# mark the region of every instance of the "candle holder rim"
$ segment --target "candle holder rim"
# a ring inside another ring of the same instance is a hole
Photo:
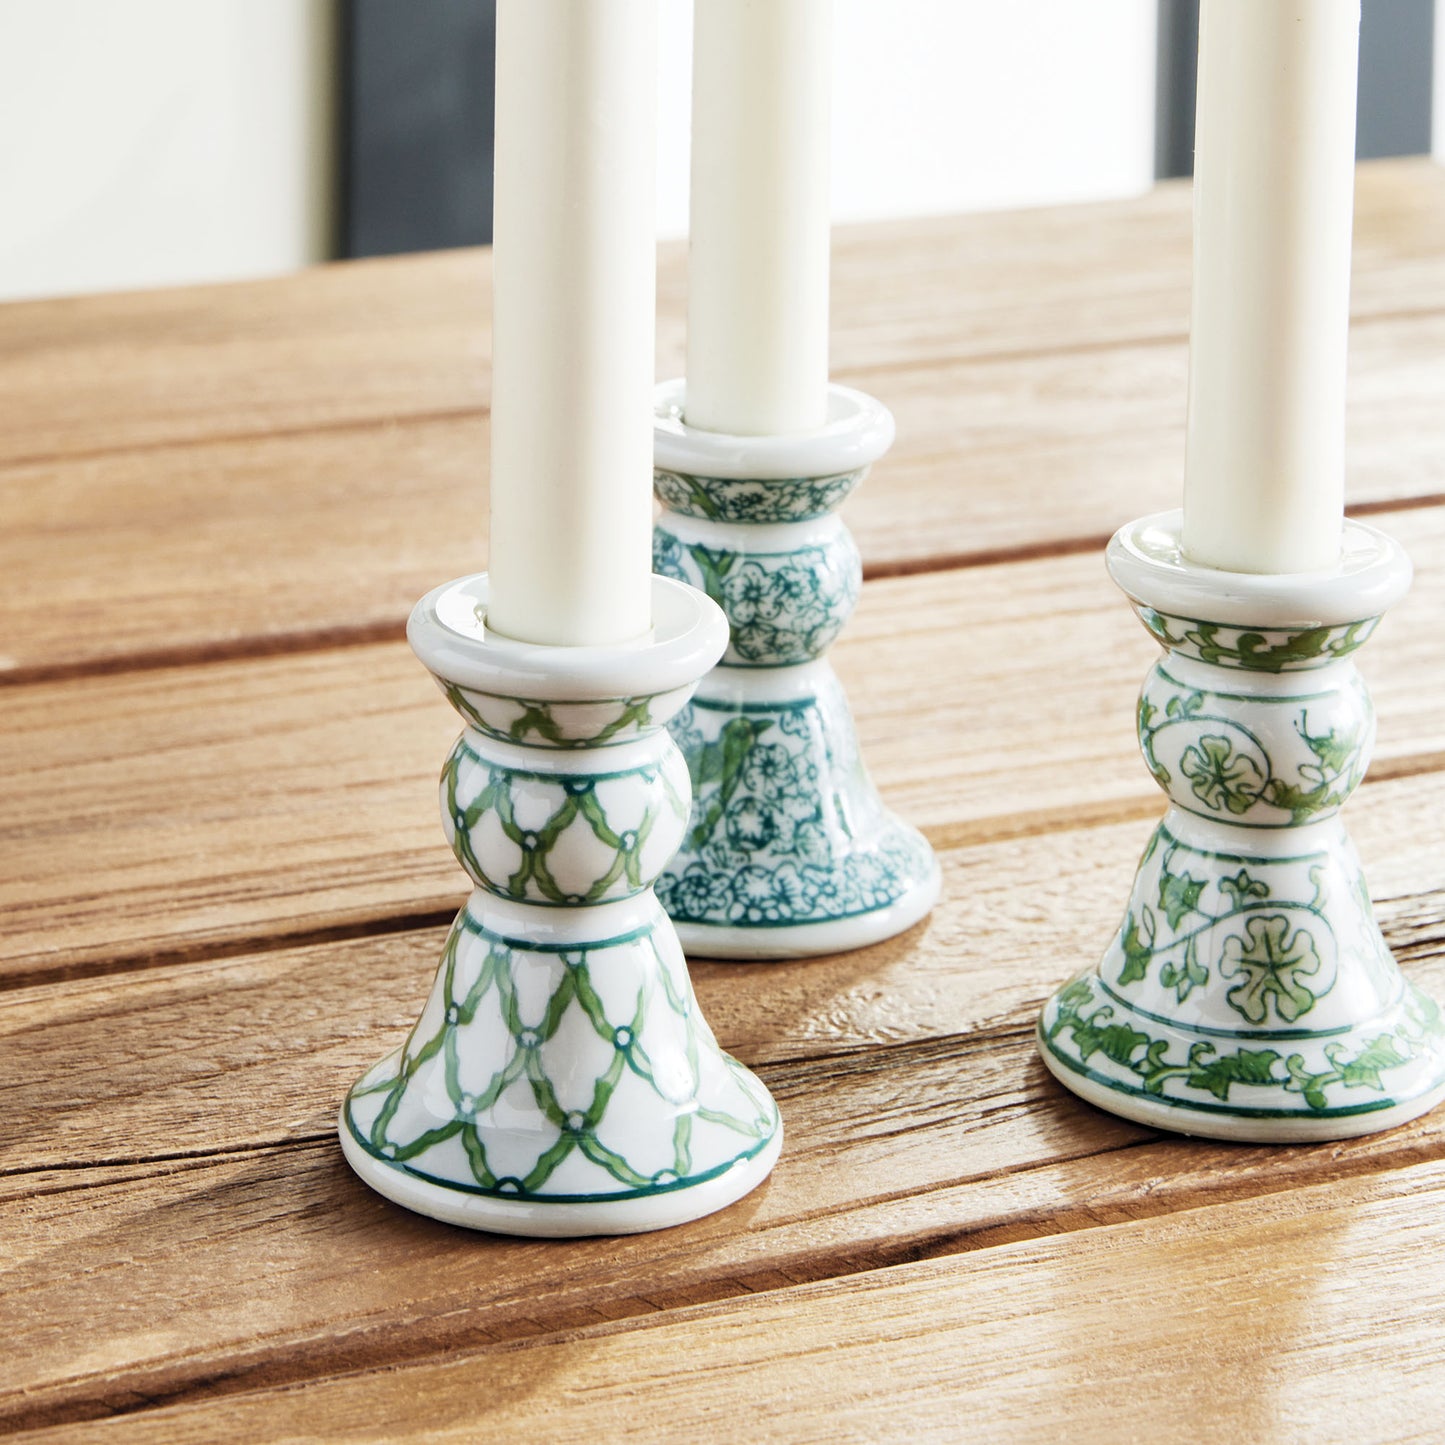
[[[754,436],[710,431],[688,425],[685,419],[686,378],[677,378],[659,384],[654,395],[654,457],[657,468],[690,475],[765,482],[839,475],[865,469],[884,455],[893,443],[896,427],[892,412],[873,396],[837,383],[828,384],[828,421],[819,429],[793,434]]]
[[[485,615],[489,592],[489,574],[477,573],[445,583],[427,593],[413,608],[407,627],[408,644],[431,673],[457,685],[500,697],[523,697],[540,701],[575,703],[661,696],[694,685],[722,656],[728,644],[728,622],[718,605],[698,590],[657,574],[651,577],[653,630],[636,641],[610,645],[551,646],[512,639],[486,628]]]
[[[1344,521],[1341,557],[1333,568],[1286,574],[1254,574],[1216,569],[1189,560],[1182,550],[1183,511],[1176,509],[1144,516],[1119,529],[1108,544],[1105,561],[1111,577],[1134,604],[1169,614],[1231,626],[1268,628],[1340,626],[1380,616],[1408,593],[1414,568],[1402,546],[1389,534],[1352,518]]]

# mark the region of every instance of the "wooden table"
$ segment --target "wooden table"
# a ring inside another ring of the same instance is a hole
[[[479,252],[357,263],[258,284],[8,306],[0,314],[0,988],[0,1268],[0,1425],[67,1440],[485,1439],[1441,1439],[1445,1429],[1445,1113],[1358,1143],[1277,1149],[1193,1143],[1128,1125],[1078,1104],[1043,1072],[1030,1031],[1045,992],[1106,945],[1160,798],[1135,753],[1131,704],[1153,648],[1104,577],[1098,549],[1109,530],[1179,496],[1186,370],[1189,192],[1170,185],[1132,204],[862,227],[838,237],[835,371],[896,409],[900,442],[848,509],[872,580],[837,656],[883,793],[927,832],[945,864],[945,899],[932,920],[888,945],[816,962],[694,967],[701,1002],[724,1044],[760,1071],[784,1107],[789,1145],[769,1185],[722,1215],[659,1235],[584,1242],[508,1242],[406,1215],[366,1190],[343,1165],[332,1123],[343,1088],[415,1018],[464,883],[437,826],[433,783],[455,722],[401,639],[411,601],[483,560],[488,258]],[[1445,174],[1410,161],[1361,171],[1351,395],[1351,497],[1410,547],[1419,581],[1363,658],[1381,714],[1379,758],[1349,811],[1388,937],[1415,980],[1445,992]],[[664,259],[661,374],[681,370],[683,276],[678,252]]]

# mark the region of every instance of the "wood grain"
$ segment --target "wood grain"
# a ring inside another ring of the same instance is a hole
[[[559,1442],[713,1438],[724,1430],[767,1442],[959,1440],[1142,1442],[1161,1439],[1437,1441],[1445,1373],[1435,1278],[1419,1261],[1445,1246],[1445,1167],[1437,1162],[1378,1177],[1355,1179],[1002,1247],[960,1258],[900,1265],[842,1281],[773,1289],[754,1298],[678,1312],[659,1322],[602,1324],[545,1341],[477,1350],[468,1356],[162,1410],[65,1435],[76,1440],[468,1440],[512,1432]]]
[[[1135,751],[1132,701],[1154,649],[1104,576],[1097,549],[1115,524],[1179,494],[1188,260],[1188,190],[1168,186],[1139,201],[1059,211],[859,227],[838,238],[835,367],[896,407],[901,443],[849,509],[874,579],[837,655],[876,779],[941,849],[946,898],[927,923],[872,950],[799,964],[693,966],[701,1004],[724,1044],[760,1069],[784,1107],[790,1142],[770,1183],[724,1214],[655,1236],[557,1243],[484,1238],[406,1214],[366,1190],[340,1160],[333,1115],[344,1087],[414,1019],[463,881],[440,839],[433,789],[455,722],[399,639],[409,602],[437,579],[481,564],[486,449],[486,255],[472,252],[347,265],[269,283],[6,307],[0,319],[0,859],[0,1431],[49,1426],[45,1438],[198,1439],[618,1438],[939,1439],[1091,1439],[1232,1438],[1434,1439],[1445,1386],[1445,1344],[1436,1325],[1445,1111],[1373,1140],[1272,1150],[1159,1136],[1092,1110],[1061,1089],[1036,1060],[1030,1028],[1043,995],[1105,946],[1160,800]],[[1361,658],[1382,718],[1378,763],[1348,812],[1387,936],[1415,980],[1445,998],[1445,736],[1439,620],[1445,614],[1444,173],[1422,161],[1361,171],[1351,395],[1352,494],[1415,553],[1418,585]],[[683,289],[679,252],[662,269],[661,369],[678,369]]]
[[[448,914],[465,889],[436,823],[434,782],[457,724],[404,645],[396,643],[79,679],[0,691],[0,902],[9,922],[0,946],[0,980],[11,982],[248,946],[261,936],[285,940]],[[886,797],[943,844],[1065,824],[1076,811],[1089,821],[1155,807],[1156,789],[1138,759],[1131,723],[1133,699],[1155,649],[1091,554],[873,583],[835,658],[852,695],[865,754]],[[1445,509],[1424,509],[1390,519],[1420,561],[1417,591],[1386,624],[1364,659],[1382,719],[1379,759],[1398,771],[1445,754],[1437,617],[1445,600]],[[1047,678],[1050,703],[1040,707],[1040,680]]]
[[[1131,823],[958,850],[947,857],[948,902],[932,924],[886,946],[813,964],[698,969],[699,999],[722,1040],[760,1068],[788,1117],[789,1147],[769,1186],[726,1214],[659,1236],[553,1245],[482,1238],[414,1218],[372,1196],[343,1165],[331,1132],[336,1100],[361,1068],[400,1038],[423,996],[440,937],[435,930],[15,992],[0,1007],[0,1038],[23,1086],[9,1109],[0,1195],[0,1257],[9,1261],[0,1319],[21,1393],[0,1393],[0,1423],[37,1423],[397,1361],[885,1265],[1285,1189],[1445,1157],[1445,1114],[1371,1140],[1286,1150],[1221,1146],[1157,1136],[1082,1106],[1046,1076],[1034,1053],[1031,1026],[1041,996],[1108,940],[1147,824]],[[1445,992],[1445,895],[1426,829],[1445,805],[1445,774],[1367,788],[1354,807],[1357,837],[1380,892],[1384,924],[1420,984]]]
[[[478,410],[486,405],[490,275],[487,251],[466,250],[340,264],[259,282],[8,304],[0,334],[0,465],[21,462]],[[1136,200],[1017,213],[908,220],[840,228],[834,247],[833,364],[841,378],[881,367],[919,368],[938,361],[1097,346],[1184,335],[1190,262],[1190,194],[1186,185],[1167,184]],[[1369,163],[1359,170],[1354,308],[1359,317],[1445,309],[1445,280],[1438,264],[1439,237],[1445,222],[1445,173],[1426,159]],[[685,307],[685,248],[673,243],[660,252],[659,374],[680,374]]]
[[[485,565],[486,466],[484,258],[451,252],[430,258],[367,262],[249,286],[7,307],[0,343],[0,537],[0,681],[397,636],[412,601],[438,581]],[[839,244],[836,349],[840,377],[873,391],[897,412],[899,443],[846,510],[873,576],[1094,543],[1132,516],[1179,501],[1187,366],[1188,192],[1165,187],[1143,200],[1100,207],[870,227]],[[1432,262],[1445,222],[1445,172],[1411,161],[1362,171],[1357,327],[1353,338],[1349,465],[1351,501],[1376,508],[1445,491],[1445,284]],[[664,314],[675,331],[683,303],[674,268],[665,272]]]

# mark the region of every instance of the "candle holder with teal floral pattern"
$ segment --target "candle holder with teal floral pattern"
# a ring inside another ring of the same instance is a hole
[[[940,873],[928,842],[884,807],[863,766],[847,699],[824,655],[849,619],[858,599],[862,571],[857,548],[836,510],[893,441],[893,417],[874,399],[839,385],[830,388],[830,418],[825,428],[793,437],[740,437],[698,430],[684,421],[684,383],[671,382],[658,389],[655,435],[655,488],[664,508],[654,533],[656,571],[699,587],[722,606],[731,627],[727,653],[669,725],[688,763],[695,795],[682,846],[658,883],[658,893],[689,952],[724,959],[783,958],[858,948],[894,935],[921,920],[937,899]]]
[[[1270,577],[1221,572],[1189,563],[1180,548],[1180,513],[1146,518],[1120,531],[1107,549],[1109,570],[1165,653],[1147,676],[1137,710],[1144,760],[1171,804],[1145,850],[1122,924],[1101,963],[1065,985],[1046,1004],[1038,1030],[1043,1060],[1062,1083],[1091,1103],[1137,1122],[1190,1134],[1264,1142],[1346,1138],[1414,1119],[1445,1097],[1445,1023],[1438,1005],[1404,977],[1379,932],[1359,862],[1338,812],[1365,774],[1374,739],[1374,710],[1351,656],[1410,585],[1410,563],[1395,542],[1367,525],[1346,522],[1341,562],[1334,571]]]
[[[764,1180],[779,1153],[782,1131],[776,1106],[760,1080],[720,1050],[694,999],[678,939],[651,886],[684,835],[690,795],[687,767],[665,727],[727,644],[726,619],[705,596],[673,581],[653,578],[653,635],[633,646],[547,648],[508,640],[486,629],[487,578],[476,575],[438,588],[417,604],[408,628],[410,643],[466,724],[442,773],[441,804],[446,835],[475,888],[450,931],[429,1000],[406,1040],[362,1076],[341,1107],[340,1136],[347,1159],[362,1179],[390,1200],[443,1221],[507,1234],[557,1236],[638,1232],[696,1219],[738,1199]]]

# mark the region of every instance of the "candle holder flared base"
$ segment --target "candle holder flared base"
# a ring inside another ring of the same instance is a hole
[[[1094,1105],[1137,1122],[1192,1135],[1261,1142],[1289,1142],[1356,1137],[1414,1119],[1445,1098],[1445,1021],[1436,1002],[1406,981],[1379,932],[1357,856],[1337,813],[1365,773],[1374,739],[1374,711],[1351,656],[1409,584],[1410,565],[1396,543],[1370,527],[1347,522],[1342,562],[1335,572],[1274,578],[1221,572],[1188,563],[1179,547],[1179,513],[1145,519],[1120,531],[1108,548],[1109,569],[1165,652],[1146,680],[1137,713],[1144,760],[1172,804],[1143,855],[1122,925],[1100,964],[1066,983],[1045,1005],[1037,1030],[1043,1061],[1061,1082]]]
[[[542,648],[502,639],[485,629],[486,577],[473,577],[439,588],[417,605],[408,628],[412,646],[467,724],[443,770],[441,794],[445,832],[475,888],[451,929],[429,999],[406,1042],[363,1074],[341,1107],[340,1132],[345,1156],[364,1181],[397,1204],[450,1223],[519,1236],[568,1236],[640,1232],[693,1220],[732,1203],[763,1181],[779,1154],[783,1126],[762,1081],[721,1051],[696,1004],[677,935],[651,888],[682,836],[690,802],[687,769],[665,726],[725,646],[726,621],[706,597],[666,579],[654,579],[654,635],[631,648]]]
[[[892,417],[877,401],[844,387],[830,388],[830,422],[821,431],[779,438],[735,437],[693,429],[683,419],[684,387],[676,381],[660,388],[657,401],[655,486],[664,509],[654,534],[656,571],[698,587],[720,604],[730,623],[729,650],[670,725],[689,767],[695,798],[683,842],[657,889],[689,952],[720,959],[776,959],[824,954],[873,944],[911,927],[927,914],[939,895],[939,867],[924,837],[885,808],[862,763],[847,698],[824,655],[849,618],[858,599],[862,571],[856,545],[835,511],[892,441]]]

